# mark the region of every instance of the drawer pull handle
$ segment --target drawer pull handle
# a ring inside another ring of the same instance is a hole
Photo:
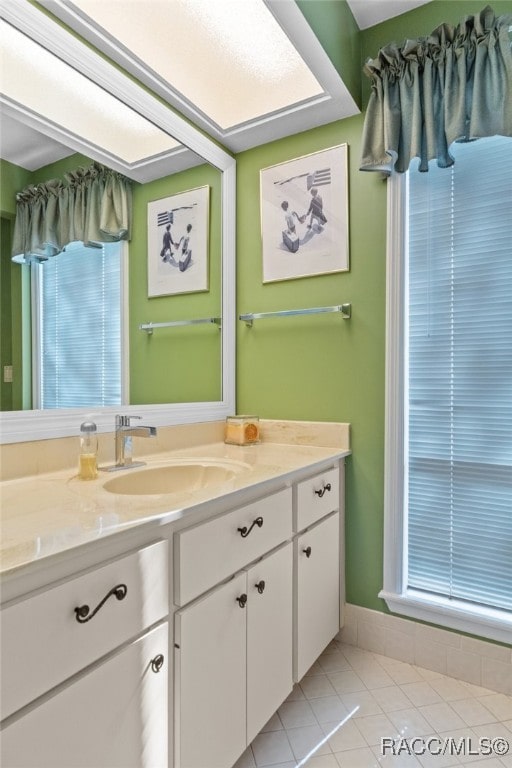
[[[306,555],[307,559],[308,558],[311,556],[312,550],[311,546],[306,547],[308,548],[303,549],[303,551]]]
[[[240,533],[242,538],[247,537],[250,533],[256,524],[260,529],[263,524],[263,517],[257,517],[253,522],[249,528],[246,526],[237,529]]]
[[[247,594],[243,593],[241,596],[236,598],[236,600],[239,604],[239,606],[240,608],[244,608],[246,606],[247,600]]]
[[[85,604],[74,609],[76,616],[76,620],[80,623],[85,623],[92,619],[108,599],[110,596],[114,595],[118,600],[122,600],[126,597],[127,591],[127,586],[124,584],[119,584],[110,590],[107,594],[94,610],[90,614],[90,609],[88,605]]]
[[[259,594],[261,594],[264,592],[265,586],[265,582],[264,580],[260,580],[259,582],[255,584],[255,586]]]
[[[156,655],[151,661],[151,666],[152,670],[154,673],[158,673],[161,669],[163,667],[164,661],[164,656],[161,654]]]
[[[320,497],[321,498],[323,497],[326,491],[331,491],[331,483],[326,483],[328,484],[324,484],[322,489],[318,490],[314,490],[314,493]]]

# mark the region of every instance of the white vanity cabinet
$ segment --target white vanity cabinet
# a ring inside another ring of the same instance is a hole
[[[233,764],[245,748],[246,696],[246,614],[236,601],[246,590],[246,574],[239,574],[236,578],[222,585],[175,615],[175,768],[197,768],[208,765],[212,768],[225,768]]]
[[[291,537],[292,531],[292,492],[290,487],[264,497],[256,501],[176,533],[174,537],[174,593],[176,605],[183,606]]]
[[[168,687],[169,683],[168,596],[168,542],[163,539],[42,589],[4,607],[0,616],[2,651],[2,724],[0,762],[4,768],[101,768],[139,768],[143,765],[168,768]]]
[[[294,539],[294,682],[300,681],[338,631],[341,624],[341,610],[343,577],[342,556],[344,464],[298,483],[295,510],[295,527],[297,534]]]
[[[10,768],[231,768],[339,630],[343,592],[343,460],[337,457],[313,466],[307,465],[264,483],[200,504],[164,523],[161,519],[85,547],[11,575],[0,613],[1,667],[1,709],[0,765]]]
[[[292,546],[290,542],[177,613],[175,619],[175,709],[178,725],[175,736],[176,768],[225,768],[232,765],[292,690]]]
[[[168,768],[168,628],[167,621],[80,677],[6,727],[1,734],[1,765],[5,768],[115,768]],[[19,657],[18,662],[21,668],[24,660]]]
[[[319,473],[293,483],[291,487],[200,524],[174,534],[175,613],[175,768],[230,768],[286,698],[295,682],[301,679],[339,630],[342,592],[342,518],[343,464],[336,464]]]
[[[293,686],[292,675],[292,625],[293,589],[292,572],[293,553],[291,542],[252,566],[247,573],[247,744],[251,742],[289,694]]]
[[[135,637],[167,615],[169,610],[168,585],[168,541],[160,541],[35,593],[1,609],[0,621],[2,695],[0,701],[2,720],[129,640]],[[80,608],[85,616],[77,616]]]
[[[189,572],[188,559],[194,557],[195,571],[203,572],[201,552],[208,548],[206,559],[210,566],[204,573],[225,574],[226,569],[243,566],[228,579],[175,613],[175,768],[230,768],[292,690],[292,610],[293,602],[292,493],[290,488],[277,493],[175,536],[175,567],[182,576],[175,583],[177,603],[186,594],[193,594],[204,577]]]
[[[298,683],[340,629],[339,512],[334,512],[329,516],[295,538],[296,589],[295,598],[295,651],[294,678]]]

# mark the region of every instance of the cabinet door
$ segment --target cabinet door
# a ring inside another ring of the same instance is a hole
[[[114,560],[107,564],[87,571],[1,610],[0,626],[2,653],[0,659],[0,675],[2,679],[2,695],[0,699],[1,720],[9,716],[109,653],[113,652],[164,618],[168,612],[168,541],[159,541],[138,551]],[[88,620],[81,622],[75,610],[81,607],[90,614],[102,603],[101,608]],[[17,664],[11,663],[14,658],[23,659],[23,675]]]
[[[247,570],[248,609],[247,614],[247,743],[251,742],[292,690],[292,644],[293,638],[292,615],[293,544],[288,543]]]
[[[175,614],[175,768],[231,768],[246,747],[246,622],[247,606],[236,599],[246,594],[246,576],[244,572]]]
[[[120,768],[139,768],[144,765],[153,768],[168,768],[167,696],[168,692],[168,627],[167,623],[149,633],[54,696],[3,729],[1,743],[1,765],[7,768]]]
[[[297,576],[294,680],[299,681],[339,630],[340,624],[340,546],[339,513],[335,512],[296,538],[296,566]]]

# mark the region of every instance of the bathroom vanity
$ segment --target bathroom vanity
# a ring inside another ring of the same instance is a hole
[[[230,768],[340,629],[344,596],[343,560],[344,461],[349,452],[347,445],[300,444],[265,443],[247,448],[216,443],[148,456],[146,470],[129,470],[124,477],[148,470],[164,477],[166,467],[172,467],[177,480],[175,493],[148,493],[147,480],[141,476],[140,494],[133,478],[106,491],[107,476],[83,483],[64,471],[2,483],[4,503],[1,632],[2,647],[1,762],[4,767],[70,768],[74,766],[121,768]],[[219,469],[199,477],[197,467]],[[180,466],[189,479],[180,489]],[[18,512],[8,509],[15,498]]]

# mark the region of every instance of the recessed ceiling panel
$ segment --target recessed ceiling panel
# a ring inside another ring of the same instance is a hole
[[[117,0],[74,0],[66,3],[119,43],[189,101],[223,130],[257,119],[321,95],[324,90],[262,0],[136,0],[121,3]]]
[[[40,118],[42,125],[46,121],[72,135],[82,137],[94,146],[99,147],[128,164],[136,163],[145,158],[168,152],[178,146],[175,140],[97,85],[4,21],[0,21],[0,60],[2,71],[1,93],[8,103],[17,105],[33,118]]]

